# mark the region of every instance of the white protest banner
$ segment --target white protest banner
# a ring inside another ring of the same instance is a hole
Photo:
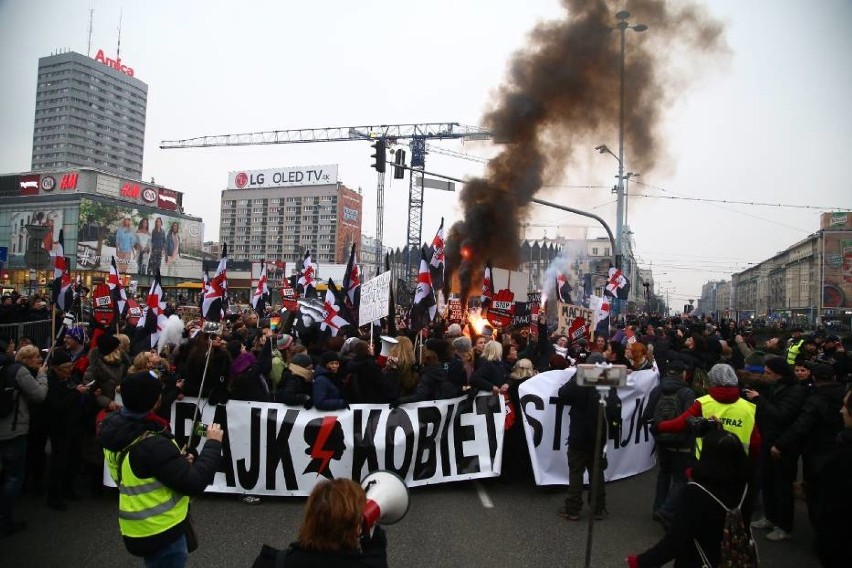
[[[367,473],[380,469],[392,470],[401,476],[409,487],[446,482],[499,476],[502,464],[505,404],[502,397],[483,393],[471,401],[467,397],[408,404],[391,409],[386,405],[352,404],[350,410],[323,412],[271,403],[232,401],[223,406],[203,405],[201,421],[206,424],[219,423],[225,431],[222,461],[213,483],[206,491],[218,493],[250,493],[258,495],[307,496],[318,481],[334,478],[362,479]],[[186,443],[198,399],[185,398],[172,406],[172,430],[180,447]]]
[[[541,373],[521,384],[519,390],[520,410],[534,473],[537,485],[568,485],[567,441],[569,429],[569,406],[564,406],[557,400],[558,389],[576,373],[574,368]],[[649,429],[640,422],[650,390],[658,384],[658,373],[654,370],[632,372],[628,377],[627,386],[616,391],[622,402],[622,429],[617,441],[608,440],[606,453],[609,466],[604,473],[607,482],[638,474],[652,468],[655,462],[653,454],[654,442]]]
[[[389,314],[389,300],[390,292],[391,272],[387,271],[361,285],[359,313],[359,327],[380,319]]]

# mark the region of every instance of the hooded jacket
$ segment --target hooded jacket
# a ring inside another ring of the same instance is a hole
[[[283,372],[276,393],[276,402],[282,403],[286,405],[303,405],[312,398],[312,381],[313,375],[311,370],[293,363],[289,363],[288,367]]]
[[[5,374],[9,365],[14,365],[16,369],[14,377],[14,382],[17,386],[18,391],[15,395],[17,399],[17,414],[14,405],[11,412],[6,416],[0,419],[0,441],[10,440],[19,436],[28,434],[30,417],[29,405],[43,402],[46,397],[48,390],[47,379],[46,375],[40,372],[37,375],[24,365],[15,362],[13,358],[6,354],[0,354],[0,385],[5,381]]]
[[[693,389],[683,380],[678,376],[667,375],[662,378],[659,386],[654,387],[650,392],[645,410],[642,417],[643,423],[653,423],[657,405],[661,397],[665,395],[676,394],[678,402],[678,408],[684,411],[692,406],[696,399]],[[673,445],[667,443],[667,447],[687,448],[694,444],[689,440]]]
[[[809,393],[808,388],[792,376],[779,378],[776,383],[761,390],[760,395],[753,401],[757,408],[756,419],[766,444],[774,444],[795,421]]]
[[[330,371],[325,367],[320,365],[315,368],[312,389],[314,406],[319,410],[337,410],[346,408],[348,404],[344,398],[337,382],[331,375]]]
[[[791,426],[776,440],[774,445],[784,452],[802,452],[808,455],[820,455],[831,449],[835,444],[837,435],[844,428],[840,411],[846,391],[842,384],[835,382],[829,383],[817,383],[803,404],[800,412]]]
[[[122,408],[119,412],[109,413],[102,423],[98,439],[106,451],[119,452],[126,448],[147,430],[154,434],[135,444],[127,454],[133,473],[139,478],[153,478],[178,493],[185,495],[200,495],[213,480],[218,466],[221,452],[220,441],[206,440],[200,454],[191,465],[175,444],[167,422],[154,414],[136,415]],[[161,550],[185,533],[185,521],[159,534],[144,538],[123,537],[126,548],[132,554],[138,556],[150,556]]]
[[[597,431],[598,404],[600,396],[595,388],[576,385],[576,378],[574,376],[558,390],[558,401],[570,406],[569,414],[570,418],[569,427],[568,446],[575,449],[588,452],[594,452],[595,442],[595,435]]]
[[[415,392],[408,396],[400,397],[397,402],[401,404],[431,400],[447,399],[452,398],[461,394],[460,389],[449,380],[448,376],[448,372],[440,362],[439,364],[431,365],[425,367],[421,370],[420,379],[415,388]]]
[[[386,404],[399,398],[399,388],[398,378],[388,374],[383,373],[375,359],[368,355],[353,358],[347,365],[346,372],[351,375],[351,380],[357,381],[357,390],[360,394],[360,398],[357,402],[367,403]]]

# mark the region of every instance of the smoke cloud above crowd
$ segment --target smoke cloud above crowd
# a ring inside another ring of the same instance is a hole
[[[615,13],[625,5],[601,0],[563,0],[564,19],[540,24],[530,33],[528,44],[511,58],[507,77],[481,124],[490,130],[502,151],[488,163],[483,177],[469,180],[459,196],[464,218],[453,225],[447,234],[445,296],[457,275],[462,299],[466,301],[488,258],[497,266],[514,267],[518,266],[522,223],[532,198],[548,181],[560,179],[575,159],[575,151],[604,138],[612,140],[618,129],[620,73],[620,42]],[[689,81],[687,75],[674,75],[671,58],[674,53],[680,59],[712,57],[724,51],[723,25],[709,17],[703,8],[686,1],[639,0],[628,3],[631,24],[640,22],[650,29],[641,35],[630,32],[624,75],[625,85],[625,146],[629,152],[631,166],[650,173],[663,155],[659,129],[663,112]]]

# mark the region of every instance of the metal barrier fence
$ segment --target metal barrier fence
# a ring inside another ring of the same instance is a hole
[[[9,338],[17,342],[20,337],[29,337],[35,345],[42,349],[49,348],[52,342],[51,325],[51,320],[41,320],[43,321],[13,323],[7,324],[0,324],[0,338]]]

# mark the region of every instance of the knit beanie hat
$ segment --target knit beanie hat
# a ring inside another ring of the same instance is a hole
[[[57,367],[63,364],[73,362],[69,354],[66,350],[62,349],[58,349],[53,352],[49,362],[51,366]]]
[[[710,386],[738,386],[738,379],[734,370],[730,365],[724,364],[717,364],[712,367],[708,373],[708,375]]]
[[[106,333],[99,335],[97,342],[97,347],[102,357],[107,356],[119,348],[120,342],[118,338],[113,335]]]
[[[293,343],[294,339],[291,335],[285,333],[281,335],[277,342],[277,348],[282,351],[288,350]]]
[[[321,361],[323,366],[325,366],[331,362],[340,362],[340,357],[338,353],[333,351],[325,351],[321,356]]]
[[[309,356],[303,353],[298,353],[291,358],[290,363],[301,367],[306,368],[310,367],[314,363]]]
[[[86,344],[85,333],[82,327],[78,326],[74,326],[66,331],[66,335],[72,338],[76,341],[81,344]]]
[[[784,358],[776,356],[774,357],[770,357],[765,360],[764,366],[768,369],[784,377],[792,377],[792,371]]]
[[[162,391],[162,383],[156,375],[149,371],[130,374],[121,382],[120,391],[123,406],[129,410],[136,413],[142,413],[147,412],[153,408],[159,397]]]
[[[754,373],[763,373],[765,360],[766,357],[764,351],[756,350],[744,359],[744,370]]]

